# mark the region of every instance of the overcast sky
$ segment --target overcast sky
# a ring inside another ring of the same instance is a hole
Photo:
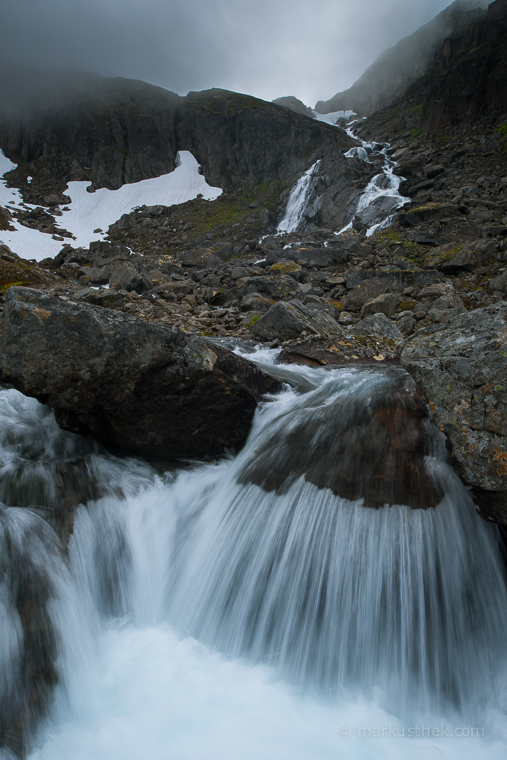
[[[447,0],[1,0],[0,57],[48,67],[70,66],[107,75],[142,79],[182,94],[215,86],[250,94],[269,100],[285,95],[295,95],[312,107],[318,99],[327,99],[351,85],[382,51],[421,26],[450,4]]]

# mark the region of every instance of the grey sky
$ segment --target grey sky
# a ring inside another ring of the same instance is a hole
[[[251,94],[269,100],[291,93],[313,106],[318,99],[326,99],[351,85],[383,50],[414,31],[450,4],[447,0],[272,0],[97,0],[1,0],[0,55],[4,58],[47,67],[67,66],[99,72],[107,76],[121,76],[145,80],[182,94],[215,86]]]

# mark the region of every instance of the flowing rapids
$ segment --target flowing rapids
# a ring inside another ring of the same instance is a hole
[[[48,409],[10,389],[0,390],[0,502],[0,630],[0,735],[5,759],[28,752],[36,760],[276,760],[472,758],[503,759],[507,748],[505,643],[507,594],[497,527],[481,522],[466,491],[449,466],[443,438],[427,419],[421,421],[422,446],[402,433],[413,394],[411,379],[400,370],[316,369],[275,364],[276,351],[262,350],[249,357],[287,381],[286,390],[260,408],[244,450],[217,463],[184,463],[168,472],[139,461],[112,456],[91,442],[59,430]],[[406,494],[421,502],[426,491],[440,494],[435,508],[413,509],[400,503],[379,507],[383,499],[395,500],[400,491],[391,487],[393,455],[406,477]],[[420,454],[397,460],[400,446]]]

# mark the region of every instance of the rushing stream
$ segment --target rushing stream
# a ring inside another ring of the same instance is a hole
[[[287,381],[286,390],[260,407],[245,449],[216,463],[195,462],[164,473],[138,460],[116,458],[84,438],[60,431],[48,409],[10,389],[0,390],[0,502],[0,607],[1,631],[0,735],[5,746],[39,760],[360,760],[503,759],[507,750],[505,633],[507,629],[507,593],[497,527],[481,522],[467,493],[449,465],[444,438],[421,411],[417,429],[406,421],[421,406],[411,380],[401,369],[321,369],[276,364],[276,350],[263,349],[249,357]],[[402,491],[418,510],[397,502]]]

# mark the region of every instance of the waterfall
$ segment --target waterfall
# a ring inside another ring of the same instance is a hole
[[[359,198],[355,216],[360,220],[367,229],[366,235],[371,236],[377,231],[390,225],[397,210],[411,201],[399,194],[399,187],[403,178],[396,175],[395,170],[397,163],[389,157],[388,152],[390,146],[388,142],[381,145],[360,140],[362,146],[351,149],[344,155],[349,158],[357,158],[370,163],[369,156],[376,157],[383,162],[382,172],[372,178]],[[348,134],[355,139],[359,139],[353,133],[352,124],[347,130]],[[342,230],[348,229],[352,226],[352,222]]]
[[[83,438],[59,430],[49,409],[11,389],[0,391],[1,542],[0,616],[2,625],[0,701],[10,709],[2,720],[5,759],[28,748],[32,760],[175,758],[237,760],[298,760],[415,758],[504,758],[507,747],[505,716],[507,593],[497,527],[480,521],[468,494],[450,466],[443,438],[409,376],[402,369],[329,369],[277,364],[277,350],[262,349],[248,357],[286,381],[285,391],[259,408],[245,449],[216,463],[196,462],[161,471],[141,461],[115,457]],[[38,648],[26,666],[31,641],[30,606],[22,591],[37,594]]]
[[[278,227],[277,233],[288,233],[296,231],[301,222],[308,203],[312,183],[312,179],[319,167],[320,161],[316,161],[300,178],[291,192],[288,199],[285,214]]]

